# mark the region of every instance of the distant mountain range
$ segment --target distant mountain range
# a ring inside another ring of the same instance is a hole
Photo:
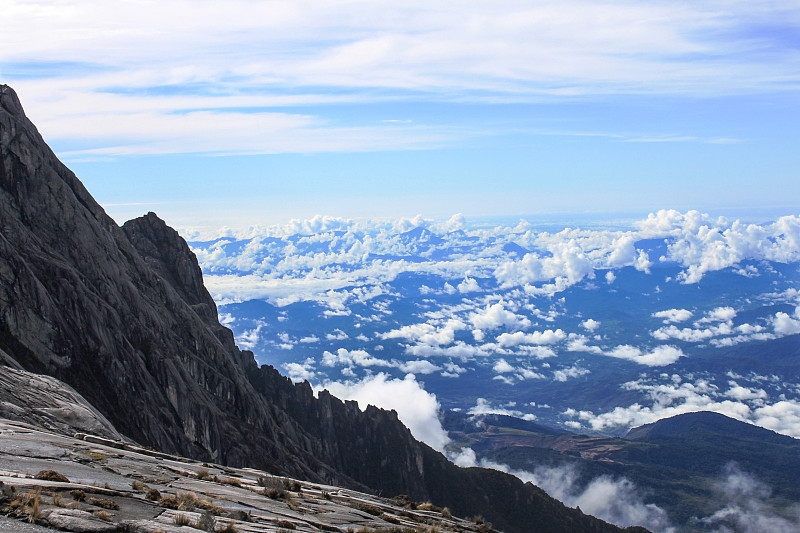
[[[765,514],[787,517],[784,527],[800,527],[792,521],[795,507],[800,498],[800,440],[780,434],[712,412],[694,412],[667,418],[633,429],[623,439],[572,434],[505,416],[493,415],[468,416],[451,412],[444,420],[458,446],[469,446],[485,461],[507,466],[514,471],[529,472],[540,477],[568,469],[575,475],[574,487],[583,487],[604,476],[614,479],[628,479],[652,503],[665,510],[670,523],[681,530],[700,531],[718,530],[720,523],[712,521],[704,523],[700,520],[736,502],[736,490],[724,489],[725,478],[738,477],[739,488],[753,491],[748,497],[758,497],[768,502]],[[734,532],[741,529],[734,524],[729,524]]]
[[[117,227],[70,170],[60,163],[23,112],[19,99],[9,86],[0,86],[0,361],[32,373],[48,375],[72,386],[124,436],[161,451],[237,466],[253,466],[284,475],[391,495],[406,494],[418,501],[429,500],[459,515],[480,514],[504,531],[592,532],[619,531],[616,527],[560,503],[533,485],[492,469],[456,467],[441,454],[415,439],[394,413],[371,407],[361,412],[355,402],[343,402],[323,391],[315,398],[308,383],[296,385],[269,366],[258,367],[252,353],[237,349],[232,332],[218,323],[216,306],[205,287],[199,265],[183,239],[153,213]],[[431,238],[422,234],[409,236],[410,240]]]

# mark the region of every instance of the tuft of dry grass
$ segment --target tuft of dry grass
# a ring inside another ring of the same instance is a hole
[[[238,531],[233,520],[231,520],[226,524],[224,528],[220,530],[220,533],[238,533]]]
[[[52,470],[43,470],[39,472],[33,477],[36,479],[49,481],[69,483],[70,481],[67,477],[60,473],[56,471]]]
[[[383,512],[380,508],[374,505],[369,504],[365,503],[358,502],[353,505],[354,508],[372,515],[376,516],[380,516]]]
[[[87,502],[88,504],[110,510],[119,510],[119,505],[115,501],[109,498],[90,498]]]
[[[436,506],[430,502],[425,502],[417,505],[417,510],[426,511],[441,512],[442,509]]]
[[[93,515],[107,522],[111,522],[112,521],[112,517],[111,516],[107,511],[103,510],[97,510],[93,512]]]
[[[183,513],[177,513],[174,518],[175,525],[180,526],[191,526],[191,521],[189,516]]]
[[[29,506],[28,515],[28,522],[35,523],[40,517],[41,513],[40,506],[41,498],[40,491],[36,490]]]
[[[90,452],[86,452],[86,455],[93,459],[94,461],[99,462],[109,458],[109,455],[96,451],[88,451]]]

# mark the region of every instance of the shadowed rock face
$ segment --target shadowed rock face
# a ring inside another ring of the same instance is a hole
[[[26,370],[53,376],[73,386],[124,435],[165,452],[239,466],[249,465],[297,478],[378,491],[386,495],[405,493],[420,501],[431,499],[461,514],[483,514],[498,527],[511,531],[531,531],[531,522],[546,531],[615,531],[614,527],[562,506],[535,488],[507,475],[480,469],[458,469],[424,444],[416,442],[394,413],[372,408],[360,412],[355,402],[343,402],[324,392],[315,399],[308,383],[296,385],[269,366],[258,368],[251,353],[238,350],[231,332],[218,323],[215,304],[204,287],[196,259],[182,238],[152,213],[117,227],[71,172],[60,163],[25,116],[16,94],[8,86],[0,86],[0,350]],[[465,497],[463,487],[473,493]]]

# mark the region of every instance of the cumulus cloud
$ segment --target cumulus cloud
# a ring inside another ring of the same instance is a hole
[[[476,401],[476,405],[471,408],[467,411],[469,415],[477,416],[489,414],[494,414],[510,416],[521,418],[525,420],[535,420],[536,416],[530,413],[525,413],[519,410],[513,408],[515,405],[500,406],[492,404],[488,399],[478,397]]]
[[[545,346],[536,346],[522,345],[517,348],[517,353],[521,355],[525,355],[539,359],[543,359],[553,357],[557,355],[553,349],[549,347]]]
[[[560,279],[567,285],[573,285],[593,273],[592,263],[583,251],[573,239],[568,241],[554,243],[549,250],[552,255],[543,257],[536,253],[528,253],[519,261],[506,262],[498,267],[493,274],[502,287],[509,287],[530,284],[543,281]]]
[[[386,339],[399,338],[431,346],[439,346],[453,343],[455,336],[455,332],[466,328],[465,324],[459,320],[455,319],[449,319],[441,328],[437,328],[431,324],[425,323],[404,326],[398,329],[381,334],[381,338]]]
[[[397,365],[399,369],[408,374],[422,374],[426,375],[442,370],[442,367],[433,364],[426,360],[416,360],[400,363]]]
[[[467,277],[456,287],[459,293],[465,294],[467,293],[480,291],[480,287],[475,278]]]
[[[382,359],[376,358],[363,350],[348,350],[340,347],[335,354],[327,350],[323,352],[322,363],[325,366],[332,367],[341,364],[349,367],[356,366],[368,367],[375,366],[381,366],[388,367],[395,366],[390,362]]]
[[[497,342],[502,346],[507,347],[516,346],[522,344],[542,345],[549,344],[554,344],[565,339],[568,336],[560,329],[552,330],[536,331],[528,334],[523,332],[503,333],[497,337]]]
[[[646,353],[639,348],[627,345],[620,345],[604,354],[609,356],[629,360],[643,365],[652,366],[664,366],[676,362],[679,358],[684,356],[683,352],[678,348],[673,346],[667,345],[658,346]]]
[[[590,332],[593,332],[597,330],[601,324],[601,322],[590,318],[580,323],[581,327],[585,329]]]
[[[310,381],[316,377],[316,373],[314,370],[314,359],[308,359],[302,363],[284,363],[282,366],[292,380],[296,382],[299,381]]]
[[[682,322],[689,319],[694,315],[691,311],[684,309],[669,309],[653,313],[652,316],[656,318],[661,318],[665,324],[677,322]]]
[[[575,365],[567,368],[560,369],[553,372],[554,380],[560,382],[565,382],[569,379],[579,377],[590,373],[589,369],[582,368]]]
[[[530,326],[531,322],[528,318],[518,315],[513,312],[506,309],[502,301],[491,305],[487,305],[485,309],[479,311],[472,314],[469,319],[472,324],[476,329],[483,330],[492,330],[502,327],[523,329]]]
[[[349,338],[348,334],[343,331],[339,329],[335,329],[334,331],[326,334],[326,340],[331,341],[345,340]]]
[[[493,371],[497,373],[508,373],[514,371],[514,367],[507,362],[506,360],[501,358],[495,363],[493,367]]]
[[[698,283],[706,273],[734,266],[746,260],[764,260],[783,262],[797,261],[800,257],[800,218],[793,216],[780,217],[775,223],[765,225],[745,224],[737,220],[731,223],[721,217],[716,219],[693,210],[683,214],[673,210],[661,210],[638,223],[641,236],[661,237],[668,236],[672,238],[666,259],[677,262],[686,268],[679,277],[685,283]]]
[[[795,309],[793,316],[783,312],[777,312],[772,322],[776,334],[781,335],[791,335],[800,333],[800,306]]]
[[[610,349],[606,349],[588,344],[589,339],[582,335],[576,334],[570,334],[567,349],[571,351],[581,351],[630,361],[647,366],[664,366],[672,364],[685,355],[681,349],[670,345],[663,345],[657,346],[649,351],[645,352],[641,348],[629,345],[619,345]]]
[[[494,278],[505,289],[521,288],[528,296],[553,295],[585,279],[593,279],[596,270],[604,270],[607,282],[615,280],[615,269],[631,267],[647,272],[652,262],[638,246],[640,240],[660,238],[669,242],[667,255],[659,260],[679,262],[685,269],[680,279],[686,283],[699,281],[707,272],[733,266],[748,260],[791,261],[800,259],[799,245],[800,217],[783,217],[773,224],[759,226],[734,223],[693,212],[660,211],[639,222],[637,231],[622,231],[569,229],[554,234],[533,232],[529,227],[470,229],[470,234],[481,246],[465,246],[461,232],[447,233],[445,229],[466,223],[458,218],[438,226],[418,217],[393,221],[358,221],[318,215],[308,220],[297,220],[284,226],[254,228],[236,237],[244,240],[233,246],[231,237],[192,246],[204,270],[206,285],[219,304],[262,298],[280,306],[299,301],[317,301],[329,307],[332,313],[343,314],[348,303],[387,294],[389,283],[402,273],[415,272],[438,276],[446,294],[470,294],[482,288],[478,280]],[[428,227],[439,232],[433,240],[422,242],[405,240],[401,233],[415,227]],[[510,261],[502,246],[520,243],[532,251],[520,259]],[[738,253],[725,255],[727,248],[735,248]],[[714,259],[721,254],[728,259]],[[675,323],[681,314],[671,318]],[[524,324],[509,327],[525,328]]]
[[[734,308],[727,306],[723,307],[718,307],[708,312],[704,317],[697,321],[698,324],[713,322],[726,322],[730,321],[738,314]]]
[[[579,421],[596,431],[634,427],[654,422],[661,419],[692,412],[711,411],[745,422],[749,422],[785,435],[800,437],[800,401],[781,398],[771,403],[762,389],[744,387],[736,382],[728,382],[727,390],[707,380],[683,381],[678,375],[664,376],[670,380],[665,383],[654,380],[642,379],[624,383],[622,389],[630,391],[637,391],[645,394],[653,404],[645,406],[638,402],[626,407],[621,406],[600,414],[585,410],[568,409],[562,414],[570,419]]]
[[[413,375],[409,374],[403,379],[392,379],[383,372],[354,382],[326,382],[315,390],[328,389],[334,396],[349,400],[356,400],[362,410],[371,405],[396,411],[400,420],[409,428],[414,436],[437,450],[442,451],[450,441],[438,418],[440,405],[434,394],[428,393]]]

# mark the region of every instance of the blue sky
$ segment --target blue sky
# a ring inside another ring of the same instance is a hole
[[[349,217],[382,216],[516,215],[562,212],[625,212],[642,214],[666,207],[732,214],[753,208],[790,215],[800,204],[800,10],[795,2],[698,1],[693,3],[571,0],[486,2],[246,1],[29,2],[3,1],[0,25],[0,81],[17,89],[26,110],[51,145],[118,222],[153,209],[175,226],[243,225],[278,222],[321,214]]]

